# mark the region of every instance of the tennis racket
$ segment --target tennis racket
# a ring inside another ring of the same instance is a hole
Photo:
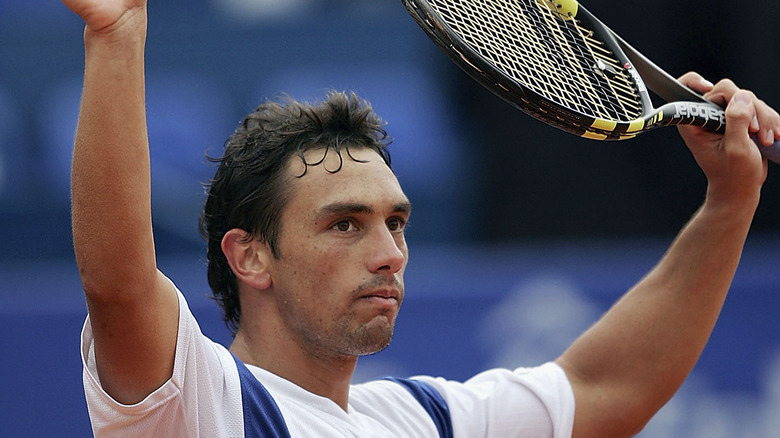
[[[401,0],[409,13],[427,34],[459,67],[492,92],[532,116],[548,124],[581,137],[599,140],[627,140],[656,127],[682,124],[697,125],[722,134],[725,127],[724,109],[688,88],[650,61],[608,28],[575,0]],[[758,145],[762,155],[780,164],[780,140],[772,145],[767,147]],[[667,102],[659,107],[654,107],[648,89]]]

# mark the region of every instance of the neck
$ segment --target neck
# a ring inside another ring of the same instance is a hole
[[[303,350],[295,340],[270,336],[253,336],[249,330],[239,330],[229,350],[245,363],[259,367],[289,381],[314,394],[330,399],[345,411],[347,410],[350,383],[357,363],[357,357],[352,356],[344,357],[336,357],[323,354],[316,354]]]

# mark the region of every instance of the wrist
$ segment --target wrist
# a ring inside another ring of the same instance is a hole
[[[99,23],[85,26],[84,37],[85,46],[88,51],[95,48],[108,47],[113,52],[117,54],[128,53],[127,50],[134,48],[144,48],[147,34],[147,12],[145,7],[138,7],[127,11],[118,19],[114,22],[108,25],[103,26]]]
[[[719,190],[709,185],[702,209],[713,214],[720,214],[727,218],[751,222],[759,203],[760,197],[760,185],[752,190],[730,191]]]

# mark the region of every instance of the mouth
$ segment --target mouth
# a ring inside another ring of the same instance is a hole
[[[359,297],[359,301],[368,303],[383,308],[395,308],[398,306],[400,299],[400,292],[394,289],[384,289],[382,290],[370,291],[370,292],[363,294]]]

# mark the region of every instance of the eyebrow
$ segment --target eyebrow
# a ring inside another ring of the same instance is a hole
[[[370,206],[365,204],[345,202],[338,202],[326,205],[319,209],[316,215],[316,220],[319,220],[327,216],[338,214],[372,214],[375,210]],[[399,213],[410,214],[411,210],[411,203],[407,201],[395,205],[392,210],[395,213]]]

